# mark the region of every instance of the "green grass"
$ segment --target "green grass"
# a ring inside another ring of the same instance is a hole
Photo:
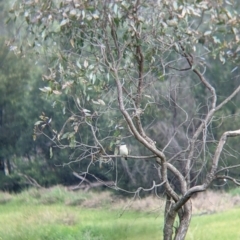
[[[61,239],[67,240],[80,239],[87,239],[86,235],[90,239],[113,239],[150,239],[159,239],[159,235],[161,235],[161,219],[145,213],[130,212],[124,213],[120,218],[119,211],[110,211],[106,209],[85,209],[81,208],[55,204],[48,206],[38,205],[14,205],[10,204],[0,205],[0,239],[7,240],[23,240],[30,239],[38,240],[42,239],[46,240]]]
[[[240,189],[238,186],[237,188],[233,188],[228,191],[232,196],[239,196],[240,194]]]
[[[193,216],[190,228],[188,232],[187,239],[200,240],[211,240],[215,239],[220,240],[235,240],[240,239],[240,208],[235,208],[237,209],[232,209],[221,213],[217,213],[209,215],[195,216]]]
[[[63,188],[58,187],[48,191],[40,192],[34,189],[14,196],[2,193],[0,195],[0,199],[4,199],[0,203],[0,240],[77,240],[81,239],[86,240],[115,240],[140,239],[144,240],[153,239],[160,239],[162,232],[162,217],[156,214],[151,214],[140,212],[129,211],[122,214],[122,210],[109,210],[106,205],[106,199],[102,207],[94,208],[84,208],[74,203],[82,199],[91,201],[93,197],[98,195],[92,195],[87,193],[81,192],[81,194],[64,191]]]
[[[163,216],[161,212],[149,213],[138,211],[127,211],[122,214],[122,209],[116,210],[111,210],[111,203],[107,201],[108,194],[100,207],[99,203],[90,204],[90,206],[95,206],[95,208],[83,207],[97,197],[101,197],[99,193],[98,194],[79,192],[75,193],[66,191],[64,188],[57,187],[50,190],[36,190],[32,189],[17,195],[10,195],[6,193],[0,193],[0,240],[98,240],[137,240],[162,239]],[[240,209],[236,208],[220,213],[198,216],[193,216],[190,228],[187,236],[187,240],[211,240],[216,239],[221,240],[236,239],[240,239]]]

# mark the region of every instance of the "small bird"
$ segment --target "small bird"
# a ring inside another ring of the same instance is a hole
[[[120,146],[119,147],[119,152],[121,156],[125,157],[125,160],[127,160],[127,156],[129,153],[127,146],[124,142],[121,142]]]

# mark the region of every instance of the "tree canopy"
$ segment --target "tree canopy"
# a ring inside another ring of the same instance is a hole
[[[94,176],[99,180],[95,166],[98,161],[100,167],[107,165],[117,173],[112,175],[115,189],[119,189],[119,182],[117,165],[118,151],[117,145],[123,140],[133,147],[129,158],[135,169],[140,175],[139,182],[144,178],[146,167],[150,165],[152,178],[148,190],[153,190],[162,186],[167,194],[164,233],[164,239],[171,239],[175,233],[175,239],[184,239],[191,217],[191,203],[189,199],[195,193],[206,190],[215,179],[228,179],[238,183],[235,177],[230,176],[226,171],[231,168],[239,167],[239,164],[229,165],[223,156],[231,157],[232,153],[223,150],[228,137],[238,136],[240,131],[235,123],[236,129],[230,129],[230,125],[220,125],[227,117],[237,121],[236,107],[233,103],[240,89],[238,71],[240,26],[238,7],[234,1],[146,1],[142,0],[72,1],[19,1],[15,2],[10,10],[11,18],[16,21],[18,33],[14,35],[18,45],[11,41],[8,45],[23,57],[27,57],[29,52],[34,53],[39,58],[44,55],[48,71],[42,75],[46,85],[39,90],[53,100],[53,106],[60,106],[66,118],[61,127],[56,119],[43,113],[35,124],[35,136],[43,134],[59,149],[69,148],[72,152],[66,164],[79,163],[80,168],[78,172],[84,176],[89,175],[94,167]],[[131,178],[128,164],[123,161],[122,166]],[[179,216],[179,224],[174,234],[174,220]],[[53,145],[49,151],[52,156]],[[136,194],[143,188],[138,188]]]

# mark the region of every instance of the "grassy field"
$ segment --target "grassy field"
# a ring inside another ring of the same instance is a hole
[[[153,211],[128,210],[124,211],[121,205],[114,203],[112,198],[109,193],[91,193],[77,192],[79,193],[68,192],[59,186],[53,189],[41,191],[33,189],[14,196],[6,193],[0,193],[0,240],[77,240],[81,239],[86,240],[135,240],[162,239],[162,234],[163,220],[161,207]],[[220,213],[197,215],[193,216],[190,229],[188,233],[187,239],[211,240],[215,239],[219,240],[240,239],[240,209],[234,208]]]
[[[189,231],[186,239],[199,240],[239,240],[240,238],[240,209],[236,208],[219,213],[211,214],[212,215],[193,216]]]

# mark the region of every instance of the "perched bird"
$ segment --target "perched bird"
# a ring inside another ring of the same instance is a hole
[[[119,147],[119,152],[121,156],[125,157],[125,160],[127,160],[127,157],[129,153],[129,151],[126,144],[123,142],[122,141]]]

